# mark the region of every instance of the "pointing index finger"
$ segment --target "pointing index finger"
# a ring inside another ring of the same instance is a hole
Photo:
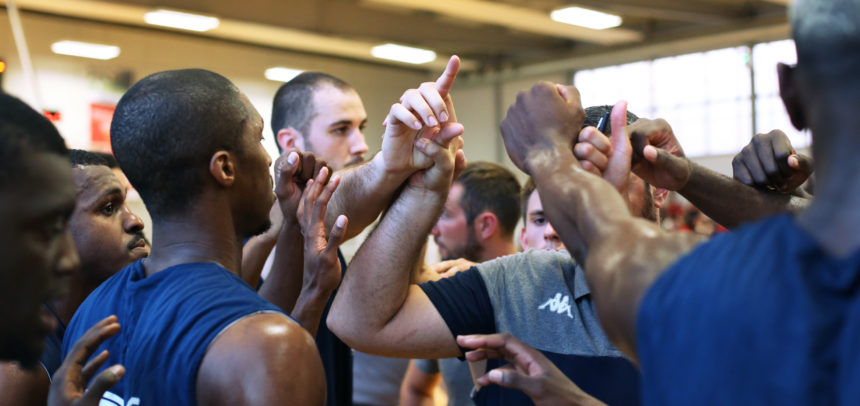
[[[460,67],[460,60],[458,56],[455,55],[450,58],[445,70],[439,78],[435,82],[437,91],[443,98],[447,96],[451,89],[455,80]]]

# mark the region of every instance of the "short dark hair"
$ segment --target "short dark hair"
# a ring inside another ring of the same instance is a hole
[[[350,85],[344,81],[331,75],[319,72],[304,72],[280,86],[274,98],[272,110],[271,125],[273,135],[277,138],[277,133],[282,129],[292,127],[301,133],[307,143],[310,120],[314,113],[313,98],[314,91],[324,85],[329,85],[344,91],[352,89]],[[281,145],[275,140],[279,153],[283,153]]]
[[[200,69],[184,69],[156,73],[145,77],[129,89],[117,104],[111,126],[111,141],[114,154],[122,170],[139,193],[153,217],[181,213],[195,203],[205,184],[209,160],[215,151],[224,150],[242,153],[240,139],[249,117],[248,109],[239,96],[239,90],[226,78],[216,73]]]
[[[5,187],[21,176],[22,171],[30,167],[26,164],[31,154],[41,152],[52,153],[62,156],[68,156],[68,150],[63,139],[54,125],[46,118],[20,100],[10,95],[0,92],[0,187]]]
[[[597,126],[599,122],[607,113],[611,113],[613,106],[611,105],[601,105],[599,106],[593,106],[585,108],[586,118],[582,128],[589,126]],[[637,115],[629,111],[627,113],[627,124],[629,125],[640,119]],[[608,136],[611,135],[611,127],[608,123],[605,127],[604,134]]]
[[[101,153],[94,152],[76,149],[69,150],[69,156],[72,166],[108,166],[109,168],[108,162]]]
[[[500,164],[484,161],[476,161],[468,164],[455,182],[461,184],[463,189],[459,204],[465,212],[467,223],[471,224],[479,214],[485,211],[491,212],[499,219],[500,229],[503,235],[512,236],[516,226],[520,209],[519,199],[520,191],[520,185],[513,173]]]
[[[536,188],[535,184],[532,178],[530,176],[526,181],[522,188],[520,201],[521,203],[521,212],[523,223],[527,222],[528,210],[528,201]]]
[[[95,152],[93,153],[97,154],[102,157],[105,161],[107,166],[112,169],[118,169],[119,165],[116,159],[112,153],[102,152]]]

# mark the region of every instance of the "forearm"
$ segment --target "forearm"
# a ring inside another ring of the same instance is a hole
[[[754,221],[766,216],[791,211],[798,211],[808,206],[811,200],[803,197],[773,192],[765,192],[746,185],[691,162],[691,172],[688,182],[678,192],[708,216],[718,223],[728,228],[734,228],[744,223]]]
[[[276,305],[288,314],[292,314],[294,307],[302,289],[303,279],[303,238],[298,223],[285,221],[278,236],[272,269],[259,292],[260,296]]]
[[[346,236],[347,240],[357,235],[377,218],[380,212],[388,206],[397,191],[410,174],[406,173],[395,173],[386,170],[382,154],[378,153],[368,162],[359,166],[346,169],[335,173],[341,177],[341,182],[329,203],[325,221],[326,229],[330,229],[339,214],[345,214],[350,220]]]
[[[334,289],[317,286],[305,286],[302,290],[297,300],[291,316],[309,332],[312,336],[316,336],[323,312],[328,301]]]
[[[406,188],[400,195],[353,258],[329,313],[329,325],[339,336],[367,342],[384,329],[386,325],[398,312],[405,302],[415,261],[428,234],[440,212],[446,196]]]
[[[241,274],[241,278],[253,288],[256,289],[267,258],[276,244],[277,236],[271,236],[267,233],[250,238],[243,248]]]
[[[613,186],[601,178],[584,170],[568,148],[557,148],[553,150],[541,151],[531,159],[531,175],[540,194],[547,217],[559,234],[565,245],[579,262],[584,264],[585,254],[595,244],[600,242],[622,222],[632,220],[627,203]]]

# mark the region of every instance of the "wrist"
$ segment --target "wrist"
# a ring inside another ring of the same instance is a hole
[[[577,163],[575,166],[579,166],[575,157],[573,154],[572,149],[566,146],[554,143],[552,148],[539,148],[528,151],[524,160],[524,168],[529,175],[533,178],[543,176],[547,176],[556,171],[562,165],[567,166],[566,163]]]
[[[678,182],[678,186],[675,191],[682,194],[690,187],[695,185],[695,181],[692,179],[701,175],[701,167],[695,164],[687,158],[683,158],[686,168],[686,170],[683,175]]]
[[[382,184],[392,184],[401,185],[412,173],[412,172],[403,168],[392,167],[388,165],[382,152],[378,152],[371,160],[369,164],[377,180],[378,178]]]

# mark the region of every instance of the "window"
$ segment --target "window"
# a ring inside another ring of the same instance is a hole
[[[643,117],[667,119],[690,157],[735,153],[748,143],[753,133],[753,114],[751,68],[755,76],[755,132],[766,132],[778,127],[787,133],[797,148],[809,145],[809,135],[793,130],[779,98],[775,67],[778,60],[793,63],[796,58],[791,40],[756,45],[751,52],[749,47],[744,46],[683,55],[577,72],[572,80],[580,91],[584,105],[612,104],[621,99],[627,99],[629,110]]]

